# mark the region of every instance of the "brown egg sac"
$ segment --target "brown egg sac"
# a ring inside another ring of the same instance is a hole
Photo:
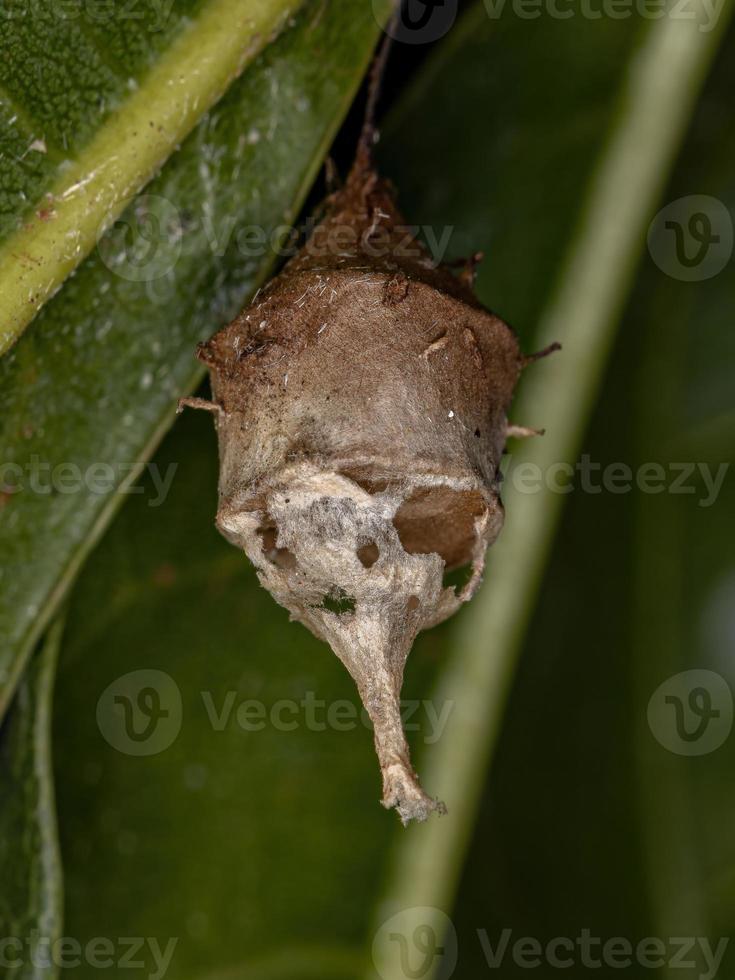
[[[390,188],[373,170],[369,139],[363,139],[345,186],[327,199],[325,216],[303,248],[236,319],[197,350],[210,372],[214,402],[184,398],[183,403],[215,412],[220,458],[218,529],[254,563],[261,582],[290,613],[330,646],[352,675],[373,724],[383,780],[383,806],[396,807],[404,824],[445,807],[424,793],[412,768],[400,716],[400,695],[406,659],[418,632],[441,622],[471,598],[480,583],[486,550],[502,529],[503,509],[499,495],[499,465],[508,433],[507,412],[519,375],[527,362],[510,327],[480,304],[472,292],[473,261],[458,276],[434,262],[424,247],[408,233]],[[459,593],[442,585],[445,571],[470,566],[468,581]]]

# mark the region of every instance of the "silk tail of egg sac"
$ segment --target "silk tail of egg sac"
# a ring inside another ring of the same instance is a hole
[[[396,808],[404,824],[446,809],[423,791],[412,767],[400,715],[400,695],[406,661],[417,634],[445,620],[472,597],[481,581],[486,550],[499,534],[504,516],[499,494],[499,466],[507,435],[533,434],[533,430],[508,426],[507,413],[521,370],[544,353],[524,357],[512,329],[478,302],[473,290],[476,255],[459,274],[436,262],[419,241],[409,241],[392,190],[374,169],[372,113],[387,46],[373,65],[367,120],[345,185],[326,198],[325,215],[303,247],[240,315],[196,350],[210,371],[212,402],[192,397],[179,403],[214,413],[220,457],[218,530],[253,561],[260,581],[280,604],[331,648],[352,676],[372,722],[383,785],[382,806]],[[472,569],[461,591],[442,585],[445,572],[464,567]]]

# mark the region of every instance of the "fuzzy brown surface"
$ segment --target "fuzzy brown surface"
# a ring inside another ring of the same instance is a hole
[[[326,215],[304,247],[237,318],[198,350],[210,370],[220,452],[220,498],[216,524],[255,563],[261,582],[290,613],[328,643],[353,676],[374,725],[376,749],[383,772],[383,805],[397,808],[404,823],[443,807],[423,792],[412,769],[400,719],[399,700],[405,662],[417,633],[447,617],[472,596],[480,581],[486,548],[499,533],[503,518],[498,479],[512,393],[525,362],[511,328],[476,301],[469,272],[458,276],[434,261],[408,233],[389,186],[376,175],[364,146],[344,188],[328,198]],[[468,565],[473,571],[460,595],[442,585],[445,570]]]

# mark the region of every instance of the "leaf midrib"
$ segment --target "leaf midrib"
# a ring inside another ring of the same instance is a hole
[[[187,25],[169,48],[149,70],[139,88],[106,121],[83,151],[67,164],[47,192],[48,207],[53,207],[53,217],[33,215],[0,245],[0,291],[3,297],[3,316],[0,325],[0,355],[12,345],[44,303],[93,248],[102,231],[116,219],[129,201],[152,177],[199,120],[282,25],[286,16],[300,5],[300,0],[235,0],[211,0],[197,18]]]

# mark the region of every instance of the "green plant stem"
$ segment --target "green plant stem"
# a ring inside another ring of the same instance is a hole
[[[589,187],[587,200],[556,291],[539,326],[538,347],[560,340],[564,351],[532,369],[514,408],[514,418],[525,424],[546,426],[546,435],[513,456],[534,462],[543,473],[553,463],[574,461],[601,381],[623,303],[628,294],[650,220],[690,118],[692,109],[733,5],[728,2],[712,32],[699,32],[696,20],[665,18],[652,23],[626,74],[614,128]],[[506,526],[490,557],[486,586],[464,614],[457,631],[453,655],[434,694],[438,702],[455,704],[446,733],[421,766],[423,784],[447,803],[449,816],[412,829],[398,845],[385,896],[378,908],[379,922],[400,909],[427,905],[451,911],[522,641],[559,517],[563,494],[537,494],[509,493]],[[400,974],[390,974],[391,951],[385,950],[385,963],[376,963],[382,978]]]

